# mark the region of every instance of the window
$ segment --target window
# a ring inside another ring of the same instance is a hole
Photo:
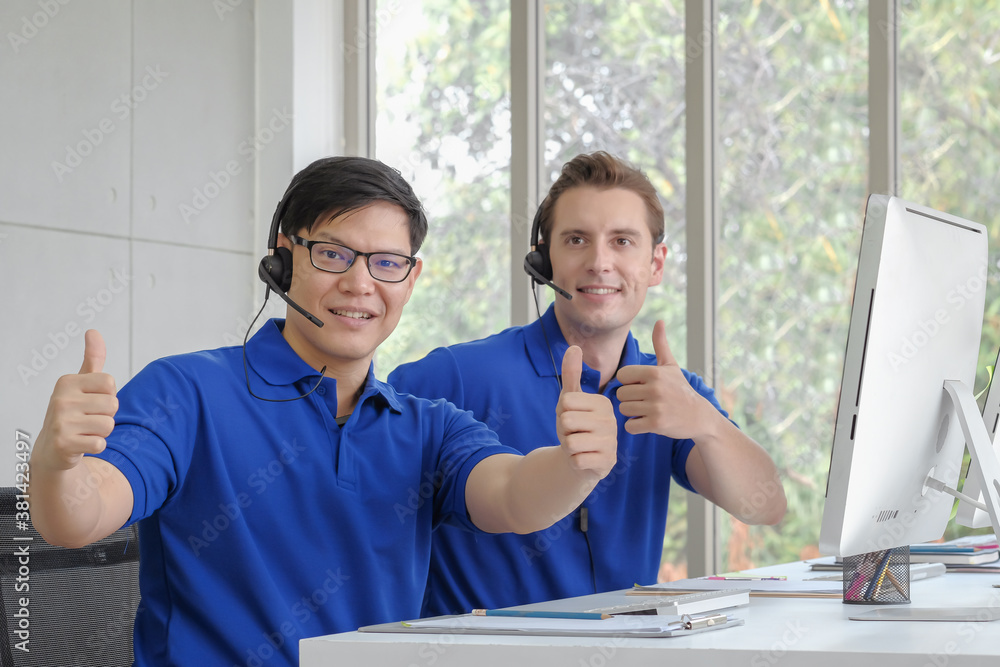
[[[995,12],[982,11],[971,3],[938,6],[931,3],[903,3],[899,24],[899,76],[901,131],[901,197],[987,225],[990,234],[991,260],[990,283],[995,283],[1000,262],[1000,229],[995,212],[1000,208],[1000,190],[997,186],[1000,162],[1000,19]],[[987,319],[982,346],[979,381],[983,384],[989,379],[984,366],[993,364],[1000,341],[997,294],[988,287]]]
[[[401,171],[424,203],[431,228],[419,253],[425,266],[396,331],[380,348],[376,366],[376,375],[384,379],[398,364],[418,359],[435,347],[487,336],[509,325],[510,127],[509,59],[510,23],[508,3],[495,0],[457,3],[435,0],[397,2],[384,0],[380,4],[376,55],[377,84],[376,157]]]
[[[748,3],[728,0],[719,7],[719,72],[720,212],[717,390],[733,419],[771,454],[781,472],[790,508],[784,521],[776,528],[749,528],[728,516],[723,517],[723,568],[737,569],[815,555],[841,374],[867,181],[867,9],[848,3],[795,3],[795,10],[773,3]]]

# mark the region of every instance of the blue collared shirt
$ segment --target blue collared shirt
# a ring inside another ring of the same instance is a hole
[[[588,515],[588,536],[581,531],[579,512],[545,530],[527,535],[471,535],[444,525],[435,531],[430,576],[423,615],[469,612],[473,608],[495,608],[629,588],[635,583],[655,583],[662,551],[671,479],[693,491],[684,468],[694,443],[653,434],[632,435],[625,430],[616,392],[621,383],[614,377],[602,390],[614,406],[618,424],[618,463],[583,503]],[[557,444],[555,410],[560,392],[558,377],[567,344],[551,307],[540,320],[523,327],[514,327],[484,339],[434,350],[422,360],[398,367],[388,379],[397,389],[425,397],[445,398],[473,414],[497,432],[501,442],[525,453],[545,444]],[[629,333],[619,365],[656,365],[656,356],[641,352],[635,338]],[[684,370],[688,383],[726,416],[712,391],[697,375]],[[600,373],[584,365],[581,382],[584,392],[599,392]]]
[[[323,378],[315,392],[298,401],[268,402],[249,396],[240,346],[164,358],[152,363],[120,390],[116,427],[102,456],[120,469],[131,484],[135,500],[130,522],[140,521],[141,609],[136,621],[135,651],[137,665],[297,665],[300,638],[358,629],[363,625],[417,617],[426,580],[432,528],[447,521],[462,530],[475,530],[466,513],[465,488],[469,471],[486,456],[512,451],[499,445],[493,432],[447,403],[400,395],[369,373],[357,406],[342,427],[337,425],[336,379]],[[246,345],[246,361],[253,393],[273,400],[306,394],[320,376],[297,356],[281,335],[282,320],[271,320]]]

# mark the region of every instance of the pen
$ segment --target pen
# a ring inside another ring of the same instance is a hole
[[[872,578],[869,583],[864,595],[864,599],[868,600],[872,600],[876,591],[881,588],[882,581],[891,556],[892,550],[888,549],[884,553],[878,566]]]
[[[560,619],[581,619],[600,620],[612,618],[612,615],[595,612],[548,611],[522,611],[502,609],[472,609],[472,615],[479,616],[516,617]]]

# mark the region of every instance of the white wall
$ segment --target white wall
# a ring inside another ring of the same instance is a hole
[[[170,354],[239,343],[262,295],[256,275],[274,205],[293,173],[313,159],[332,152],[338,140],[327,122],[312,117],[309,127],[295,127],[295,104],[308,111],[314,103],[294,98],[311,85],[292,76],[295,60],[309,62],[311,53],[296,52],[296,29],[312,35],[335,33],[343,8],[330,0],[301,0],[294,5],[276,0],[104,0],[96,3],[61,0],[5,0],[0,7],[0,263],[9,279],[0,304],[4,320],[0,388],[0,486],[14,483],[16,430],[37,436],[55,379],[80,368],[85,328],[100,329],[109,347],[106,367],[120,386],[152,359]],[[315,104],[331,106],[330,66],[320,73],[328,90]],[[264,315],[283,315],[284,308],[271,304]]]

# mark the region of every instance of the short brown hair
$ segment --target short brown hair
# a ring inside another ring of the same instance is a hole
[[[601,189],[621,188],[634,192],[643,200],[647,213],[647,222],[655,245],[664,239],[664,212],[655,188],[641,170],[627,162],[604,151],[598,151],[593,153],[577,155],[563,166],[559,177],[551,187],[539,210],[539,238],[547,244],[550,240],[552,221],[552,214],[557,200],[566,190],[577,187],[589,186]]]

